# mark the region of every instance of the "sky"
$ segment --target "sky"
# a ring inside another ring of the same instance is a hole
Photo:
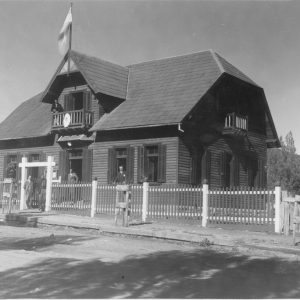
[[[264,89],[278,135],[285,137],[288,132],[292,130],[298,154],[300,151],[300,1],[200,1],[169,1],[151,0],[131,1],[127,0],[117,1],[112,0],[106,1],[79,1],[73,0],[73,25],[72,48],[77,51],[125,66],[133,63],[197,52],[209,49],[214,50],[234,65]],[[0,123],[18,106],[24,101],[44,90],[55,72],[62,58],[58,50],[57,38],[70,6],[70,1],[41,0],[37,1],[0,1],[0,99],[1,103]]]

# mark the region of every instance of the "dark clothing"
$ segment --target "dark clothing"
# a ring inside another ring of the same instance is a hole
[[[117,175],[115,182],[118,184],[125,184],[126,182],[126,176],[124,172],[122,173],[119,172]]]
[[[61,104],[59,103],[55,104],[54,102],[51,107],[51,112],[55,113],[58,112],[63,112],[63,108]]]
[[[38,193],[38,202],[39,208],[42,212],[43,211],[45,210],[46,194],[46,185],[47,183],[46,178],[42,178],[37,181],[37,188],[36,186]]]
[[[25,192],[25,196],[27,208],[32,208],[33,188],[33,182],[30,180],[26,180],[25,184],[24,185]]]

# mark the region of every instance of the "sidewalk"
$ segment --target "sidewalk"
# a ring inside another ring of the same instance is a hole
[[[292,240],[292,236],[287,236],[263,232],[259,232],[244,230],[216,228],[208,227],[204,228],[199,224],[195,223],[185,223],[181,220],[179,224],[172,221],[168,222],[167,220],[163,221],[157,220],[150,223],[144,223],[132,222],[129,227],[123,227],[118,219],[118,226],[114,225],[114,220],[113,216],[100,215],[94,218],[66,214],[46,213],[40,213],[36,211],[25,211],[18,214],[27,216],[30,218],[37,218],[37,226],[58,226],[71,227],[81,229],[89,229],[96,230],[104,234],[115,234],[139,237],[154,238],[169,240],[196,243],[203,246],[207,246],[213,244],[214,246],[229,247],[231,251],[250,248],[255,250],[266,251],[271,254],[289,257],[294,256],[300,257],[300,245],[294,246]],[[300,243],[300,235],[298,239]]]

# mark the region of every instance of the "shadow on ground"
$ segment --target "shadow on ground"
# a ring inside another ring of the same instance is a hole
[[[99,260],[86,261],[60,258],[45,260],[39,263],[20,268],[13,269],[0,273],[0,298],[110,298],[114,297],[121,298],[300,298],[300,263],[287,261],[278,258],[258,259],[252,259],[247,256],[239,256],[232,253],[220,253],[207,249],[199,249],[191,252],[172,251],[166,252],[158,252],[153,254],[137,257],[129,257],[119,262],[103,262]]]
[[[0,239],[0,250],[17,250],[36,251],[56,244],[69,245],[83,241],[92,239],[91,235],[86,237],[85,236],[67,235],[56,235],[52,234],[48,236],[38,237],[28,239],[24,239],[8,238]]]

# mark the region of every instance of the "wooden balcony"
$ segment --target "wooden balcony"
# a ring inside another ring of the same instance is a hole
[[[226,116],[225,121],[223,132],[224,135],[241,135],[243,136],[247,134],[248,128],[248,117],[246,116],[242,116],[235,113],[231,113]]]
[[[82,109],[82,110],[67,111],[65,112],[57,113],[53,113],[52,118],[52,131],[83,131],[93,126],[94,120],[93,112]]]

